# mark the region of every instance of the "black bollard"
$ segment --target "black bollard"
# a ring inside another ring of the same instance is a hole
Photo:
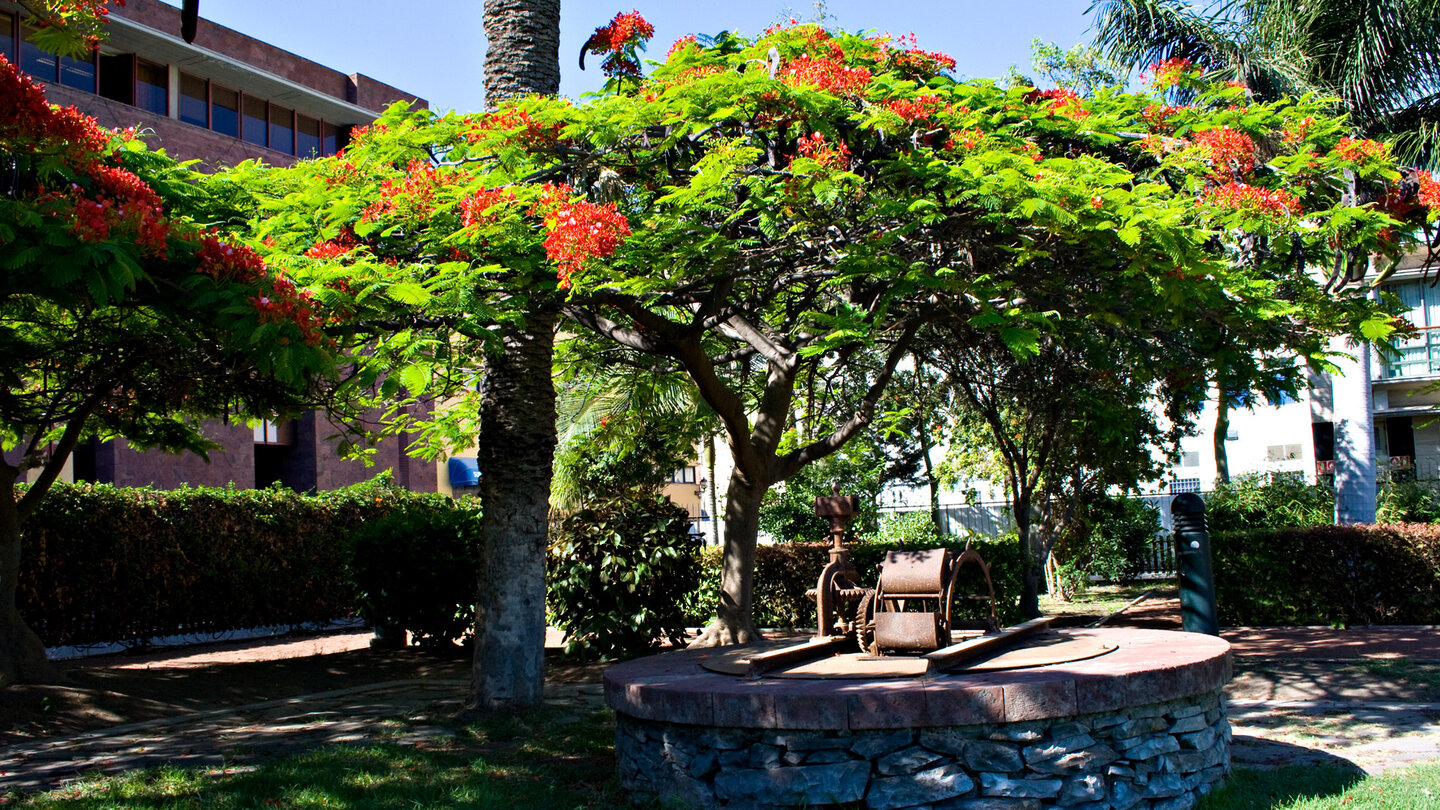
[[[1204,502],[1198,494],[1184,493],[1174,499],[1171,506],[1174,524],[1183,630],[1219,636],[1208,530],[1206,524]]]

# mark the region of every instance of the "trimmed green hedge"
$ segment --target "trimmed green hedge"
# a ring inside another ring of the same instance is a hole
[[[820,573],[829,560],[827,543],[777,543],[757,547],[754,580],[754,622],[757,627],[814,628],[817,622],[815,601],[804,594],[816,585]],[[1020,620],[1017,605],[1022,591],[1020,553],[1015,537],[1009,536],[995,540],[976,540],[973,546],[990,565],[1001,624],[1012,624]],[[719,546],[708,546],[700,553],[701,585],[687,607],[687,619],[691,624],[704,626],[714,615],[714,601],[718,593],[722,550]],[[917,545],[894,542],[860,542],[848,546],[862,585],[872,588],[877,580],[876,567],[888,551],[945,546],[959,553],[966,544],[952,537],[935,542]],[[979,588],[962,579],[966,592],[978,592]],[[961,577],[966,577],[973,570],[968,567]]]
[[[1386,524],[1224,532],[1213,535],[1211,543],[1220,624],[1231,626],[1275,626],[1395,624],[1440,624],[1440,526],[1429,524]]]
[[[379,481],[315,495],[301,495],[290,491],[199,488],[162,491],[91,484],[55,485],[25,526],[18,600],[22,614],[48,646],[137,641],[177,633],[214,633],[241,628],[323,622],[352,614],[357,603],[345,566],[347,537],[366,521],[382,517],[401,503],[438,507],[444,496],[412,494]]]

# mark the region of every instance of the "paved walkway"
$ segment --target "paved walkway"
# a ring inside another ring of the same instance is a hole
[[[1326,662],[1383,659],[1440,662],[1440,628],[1234,628],[1221,634],[1234,645],[1238,674],[1229,687],[1235,763],[1243,768],[1298,764],[1329,764],[1375,772],[1414,762],[1440,760],[1440,702],[1415,701],[1415,690],[1404,682]],[[329,744],[378,740],[410,745],[455,733],[433,720],[458,711],[467,681],[429,679],[388,682],[114,727],[67,738],[41,740],[0,748],[0,792],[45,790],[92,771],[112,772],[167,763],[216,770],[244,768],[262,756]],[[1118,626],[1178,626],[1178,605],[1157,598],[1142,602],[1111,621]],[[598,683],[566,683],[547,686],[546,703],[588,709],[604,705]],[[351,649],[368,644],[368,634],[354,632],[296,642],[295,654],[308,655]],[[161,657],[107,662],[107,666],[199,667],[218,653],[171,651]],[[278,654],[274,648],[262,652],[267,658]],[[233,662],[236,652],[232,649],[223,653]]]

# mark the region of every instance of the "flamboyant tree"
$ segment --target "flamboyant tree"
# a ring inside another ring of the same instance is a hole
[[[333,341],[324,334],[327,317],[304,290],[269,270],[254,251],[203,225],[228,210],[197,176],[165,156],[149,152],[132,134],[107,131],[76,111],[47,105],[41,89],[0,57],[0,254],[0,364],[6,371],[0,391],[0,434],[6,453],[0,464],[0,684],[51,676],[40,642],[18,613],[15,600],[21,552],[21,530],[79,442],[85,439],[123,437],[136,446],[203,452],[214,445],[201,434],[200,420],[207,417],[263,417],[299,407],[316,376],[329,370]],[[18,486],[32,472],[27,489]]]
[[[1241,87],[1203,85],[1191,75],[1194,103],[1170,108],[1158,94],[1101,90],[1094,97],[950,79],[951,60],[905,42],[801,26],[775,27],[754,40],[726,35],[710,41],[680,40],[651,75],[617,69],[603,94],[584,104],[533,96],[469,117],[394,109],[341,155],[282,173],[258,228],[274,242],[275,260],[318,280],[346,278],[352,307],[409,307],[387,317],[405,328],[375,346],[371,358],[398,360],[389,389],[420,393],[471,361],[454,330],[483,337],[537,294],[563,293],[562,315],[624,352],[649,356],[688,375],[723,426],[737,464],[729,486],[722,591],[706,642],[747,641],[758,507],[765,491],[872,427],[881,398],[918,334],[934,323],[952,323],[1021,355],[1035,354],[1055,318],[1093,322],[1160,351],[1167,336],[1228,331],[1235,347],[1279,348],[1323,362],[1326,336],[1340,332],[1386,333],[1391,321],[1360,297],[1328,294],[1305,268],[1338,250],[1373,249],[1398,221],[1378,207],[1355,205],[1343,177],[1375,186],[1394,178],[1393,168],[1369,143],[1344,138],[1342,126],[1309,100],[1255,104]],[[633,48],[644,22],[623,14],[608,26],[610,51]],[[455,438],[468,413],[462,402],[427,428],[433,439]]]

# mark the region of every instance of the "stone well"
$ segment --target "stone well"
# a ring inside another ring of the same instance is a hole
[[[1230,732],[1221,689],[1230,676],[1229,643],[1213,636],[1152,630],[1076,629],[1052,631],[1067,640],[1101,642],[1115,650],[1086,660],[1008,671],[961,671],[921,677],[877,679],[744,678],[711,671],[703,665],[717,650],[677,651],[616,665],[605,672],[605,699],[617,712],[616,747],[618,778],[637,798],[660,797],[700,808],[863,807],[875,810],[1024,810],[1058,807],[1092,810],[1187,810],[1228,773]]]

